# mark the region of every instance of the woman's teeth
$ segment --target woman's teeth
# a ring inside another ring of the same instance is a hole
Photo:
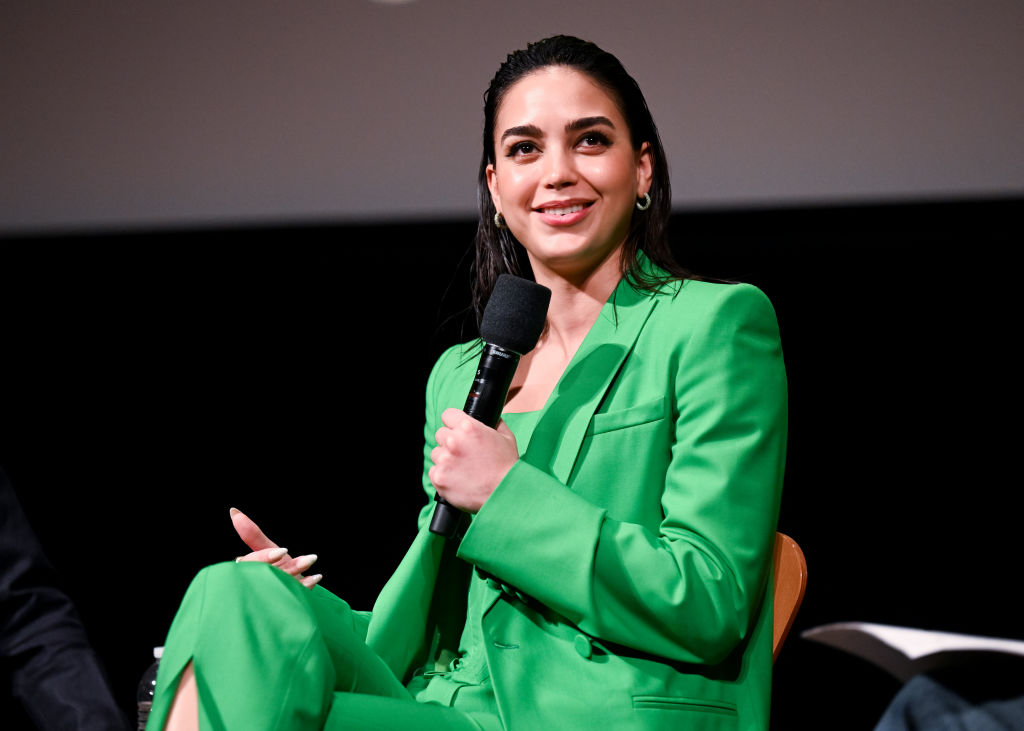
[[[549,208],[544,210],[545,213],[556,215],[566,215],[580,211],[585,207],[583,204],[579,204],[562,208]]]

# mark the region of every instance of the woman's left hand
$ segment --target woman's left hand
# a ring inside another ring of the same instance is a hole
[[[516,439],[504,422],[499,422],[497,429],[492,429],[456,408],[448,408],[441,415],[444,426],[436,432],[436,446],[431,453],[432,465],[428,472],[428,477],[440,495],[456,507],[471,513],[476,513],[519,458]]]
[[[321,574],[304,577],[303,573],[310,568],[317,559],[316,554],[309,554],[292,558],[286,548],[280,547],[266,536],[253,520],[236,508],[231,508],[229,512],[234,527],[239,536],[253,552],[236,558],[236,562],[247,561],[257,561],[271,564],[291,575],[307,588],[312,589],[322,578]]]

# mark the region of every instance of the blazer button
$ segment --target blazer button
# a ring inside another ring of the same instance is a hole
[[[581,634],[574,637],[574,648],[581,657],[585,659],[590,659],[592,655],[592,646],[589,638]]]

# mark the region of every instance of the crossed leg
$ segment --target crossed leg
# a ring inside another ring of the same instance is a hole
[[[470,731],[501,729],[496,716],[463,713],[450,707],[418,703],[378,656],[366,645],[356,628],[355,616],[346,603],[320,588],[311,593],[288,575],[266,564],[231,562],[204,568],[190,586],[168,635],[147,728],[151,731],[273,730],[316,731],[333,728],[386,730],[431,728]]]

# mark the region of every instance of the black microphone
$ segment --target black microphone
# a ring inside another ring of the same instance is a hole
[[[521,356],[534,348],[544,327],[551,294],[549,289],[532,281],[508,274],[501,274],[498,279],[484,310],[480,331],[484,346],[476,374],[464,407],[465,413],[492,428],[496,428]],[[462,512],[435,493],[436,506],[430,525],[431,532],[450,538],[455,535],[462,517]]]

